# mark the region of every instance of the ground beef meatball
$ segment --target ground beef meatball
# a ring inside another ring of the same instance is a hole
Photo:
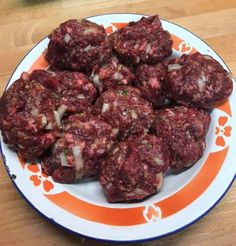
[[[105,31],[103,27],[89,21],[85,20],[77,21],[79,20],[69,20],[64,22],[49,35],[49,39],[50,39],[46,53],[46,58],[52,67],[58,69],[64,70],[89,71],[95,66],[99,66],[108,61],[110,58],[112,51],[107,37]]]
[[[139,21],[135,22],[130,22],[127,26],[120,29],[110,35],[109,38],[111,44],[116,53],[117,53],[123,62],[130,65],[135,65],[140,63],[155,64],[161,61],[172,53],[172,46],[173,42],[169,33],[163,30],[161,22],[158,16],[156,15],[147,18],[143,17]]]
[[[95,86],[98,88],[99,92],[105,91],[105,90],[114,88],[120,85],[132,85],[132,83],[135,77],[133,73],[130,68],[120,63],[117,58],[114,55],[109,62],[98,69],[96,69],[92,72],[91,77],[92,80]]]
[[[52,95],[51,91],[43,87],[41,84],[31,80],[29,74],[23,73],[20,79],[14,82],[12,86],[6,91],[4,93],[0,101],[0,116],[1,120],[0,125],[5,143],[11,145],[18,150],[18,152],[22,157],[33,161],[43,153],[56,140],[58,133],[58,129],[59,127],[55,118],[55,114],[59,114],[56,110],[58,102]]]
[[[215,60],[211,56],[205,55],[199,53],[195,53],[191,55],[183,55],[179,58],[175,58],[171,60],[167,63],[168,67],[168,70],[166,78],[166,85],[169,97],[181,104],[185,105],[199,108],[208,109],[213,108],[215,104],[227,98],[231,94],[233,86],[232,81],[227,71]]]
[[[97,91],[95,87],[88,78],[87,76],[82,73],[78,72],[60,71],[55,72],[42,70],[34,70],[31,75],[31,79],[41,83],[42,85],[46,87],[52,91],[54,96],[58,98],[60,105],[64,105],[64,110],[69,113],[81,112],[87,109],[95,100],[97,96]]]
[[[135,86],[139,89],[140,89],[142,96],[147,100],[151,102],[155,106],[161,106],[165,105],[166,99],[165,93],[164,90],[164,81],[167,68],[164,64],[158,63],[160,64],[154,65],[140,64],[135,70],[136,79],[135,82]]]
[[[137,88],[126,86],[121,86],[114,89],[108,90],[102,93],[95,103],[95,112],[100,115],[102,119],[112,125],[113,128],[117,129],[118,133],[118,138],[123,139],[130,135],[148,132],[153,120],[153,110],[151,104],[142,98],[140,92]]]
[[[205,138],[210,122],[210,114],[206,111],[190,108],[183,106],[177,106],[173,108],[168,108],[156,111],[156,118],[154,121],[153,128],[157,136],[162,138],[168,145],[171,151],[171,167],[179,169],[179,168],[191,166],[202,156],[205,149]]]
[[[96,176],[100,169],[101,162],[106,154],[111,148],[114,142],[116,133],[109,124],[89,114],[85,113],[85,114],[72,115],[64,121],[63,126],[64,133],[58,141],[54,145],[50,153],[47,153],[42,159],[42,171],[48,175],[52,175],[52,177],[56,182],[65,183],[72,183],[77,180],[87,176]]]
[[[163,174],[168,169],[170,161],[170,155],[168,147],[162,139],[155,136],[147,135],[140,136],[133,136],[124,141],[119,143],[107,157],[105,161],[103,162],[100,177],[100,182],[104,189],[106,197],[109,202],[120,202],[140,200],[159,191],[163,184]]]

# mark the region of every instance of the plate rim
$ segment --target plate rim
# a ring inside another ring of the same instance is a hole
[[[214,203],[214,204],[198,217],[185,225],[177,229],[163,234],[158,236],[150,237],[142,239],[130,240],[116,240],[99,238],[91,236],[85,235],[79,232],[69,228],[56,221],[52,218],[49,217],[40,210],[27,198],[14,181],[12,177],[8,166],[6,162],[5,156],[2,149],[2,144],[0,140],[0,151],[3,163],[6,169],[7,173],[13,184],[20,194],[25,201],[39,214],[54,224],[60,227],[73,234],[87,238],[92,239],[103,242],[120,243],[138,243],[150,241],[159,239],[176,233],[184,230],[190,226],[194,224],[206,215],[221,201],[228,191],[236,178],[236,172],[233,178],[226,189],[221,195]],[[159,18],[162,20],[177,26],[181,28],[190,33],[204,43],[208,47],[213,51],[214,51],[221,61],[226,67],[231,74],[232,72],[219,54],[215,50],[196,34],[184,27],[171,21],[167,20],[163,18]],[[31,51],[39,45],[43,41],[48,37],[46,36],[40,40],[24,55],[11,74],[5,87],[3,92],[5,92],[14,74],[18,68]],[[142,17],[143,16],[149,16],[151,15],[136,13],[126,13],[113,12],[111,13],[100,14],[84,17],[85,19],[102,16],[113,15],[134,15]],[[233,83],[235,80],[233,77]]]

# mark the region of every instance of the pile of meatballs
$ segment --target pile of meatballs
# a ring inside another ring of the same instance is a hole
[[[129,24],[107,36],[104,28],[87,20],[69,20],[62,24],[49,35],[49,44],[44,54],[50,66],[44,70],[35,70],[30,74],[26,72],[5,91],[0,100],[0,127],[5,143],[17,150],[19,156],[30,161],[40,160],[43,172],[52,177],[55,182],[66,183],[73,183],[86,177],[97,177],[104,190],[108,202],[119,202],[138,201],[158,192],[163,185],[163,178],[168,169],[183,169],[194,164],[203,154],[205,147],[205,139],[210,122],[210,110],[217,104],[222,102],[231,94],[233,86],[230,76],[217,61],[210,56],[197,53],[174,58],[168,58],[172,53],[172,44],[171,35],[164,29],[158,16],[151,16]]]

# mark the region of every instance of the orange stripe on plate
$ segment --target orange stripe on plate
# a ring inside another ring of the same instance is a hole
[[[173,46],[172,46],[175,50],[179,52],[179,46],[184,40],[180,38],[173,34],[171,34],[171,37],[173,41]],[[182,48],[182,53],[188,50],[189,46],[185,45],[183,45]],[[198,51],[193,47],[190,53],[191,54],[195,53]]]
[[[144,206],[133,208],[109,208],[96,205],[83,201],[65,191],[58,194],[44,194],[44,196],[55,204],[67,211],[79,217],[92,221],[105,224],[117,226],[129,226],[147,223],[143,216]],[[162,209],[162,217],[164,218],[172,215],[183,209],[199,197],[210,185],[218,173],[225,160],[228,151],[228,147],[220,151],[209,154],[205,164],[196,176],[181,190],[166,199],[154,204]],[[45,58],[44,54],[41,54],[40,56],[29,69],[29,73],[36,69],[45,69],[49,65]],[[217,107],[219,109],[231,116],[231,109],[228,99],[225,103]],[[173,41],[173,48],[178,51],[179,50],[179,46],[183,40],[176,36],[171,34]],[[118,29],[127,25],[127,23],[111,23]],[[19,158],[20,164],[24,170],[26,163],[23,159]],[[182,52],[189,48],[185,45],[182,48]],[[191,54],[197,51],[194,47]]]
[[[128,25],[128,23],[110,23],[117,28],[118,29],[119,29]]]
[[[49,65],[49,64],[45,58],[44,53],[42,53],[32,65],[28,71],[28,73],[30,73],[34,70],[39,69],[46,69]]]
[[[129,208],[124,209],[122,208],[112,208],[104,207],[96,205],[83,201],[72,195],[66,192],[62,192],[62,193],[50,195],[43,195],[55,204],[67,211],[75,215],[80,217],[91,221],[110,225],[121,226],[130,226],[140,224],[142,224],[146,222],[142,215],[143,207]]]
[[[62,193],[50,195],[51,194],[45,195],[45,197],[60,207],[73,214],[80,217],[91,221],[110,225],[119,226],[128,226],[141,224],[146,223],[143,214],[144,207],[128,208],[112,208],[104,207],[96,205],[83,201],[72,195],[67,192],[62,192]],[[170,216],[178,212],[183,209],[190,204],[200,196],[210,185],[218,173],[223,164],[225,159],[228,152],[228,147],[220,151],[209,154],[209,155],[204,165],[198,174],[184,188],[170,197],[154,204],[161,208],[162,214],[162,218]]]
[[[162,212],[162,217],[164,218],[172,215],[176,213],[184,208],[190,204],[200,196],[210,185],[218,173],[223,164],[228,152],[228,147],[220,151],[211,153],[210,153],[204,165],[200,171],[191,182],[187,184],[184,188],[170,197],[159,202],[155,204],[155,205],[160,207]]]
[[[228,99],[227,98],[224,102],[217,105],[216,108],[223,111],[229,115],[230,116],[232,116],[230,104]]]
[[[112,26],[108,26],[105,30],[106,30],[106,34],[109,34],[113,32],[113,30]]]

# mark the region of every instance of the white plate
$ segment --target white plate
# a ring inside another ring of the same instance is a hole
[[[165,177],[165,183],[161,192],[140,203],[124,204],[108,204],[97,181],[85,182],[69,185],[54,183],[51,178],[42,175],[39,164],[29,165],[18,158],[17,154],[8,148],[1,139],[2,156],[6,167],[13,182],[23,196],[33,207],[50,220],[73,232],[101,240],[127,242],[155,239],[183,229],[198,220],[217,204],[229,188],[234,179],[236,171],[235,159],[233,153],[236,143],[235,133],[236,117],[236,94],[235,89],[228,101],[211,112],[212,120],[207,137],[207,146],[204,156],[191,168],[178,174],[170,173]],[[178,56],[184,53],[192,53],[197,50],[202,53],[211,55],[222,64],[225,69],[230,71],[220,57],[204,42],[195,35],[178,25],[162,20],[163,25],[172,35],[174,42],[174,56]],[[23,59],[14,72],[9,82],[8,87],[18,78],[23,71],[31,71],[37,68],[45,68],[47,64],[42,54],[47,46],[48,38],[45,38],[34,47]],[[139,20],[142,15],[130,14],[108,14],[88,18],[89,20],[103,25],[109,33],[131,21]]]

